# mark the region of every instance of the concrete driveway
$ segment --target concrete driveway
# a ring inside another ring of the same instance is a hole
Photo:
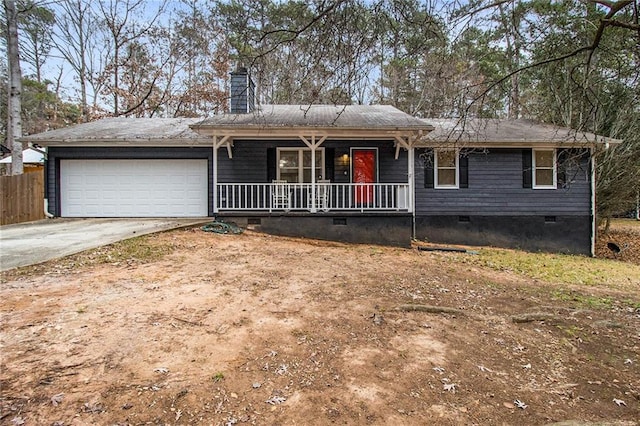
[[[39,263],[130,238],[151,233],[204,223],[213,220],[208,218],[167,219],[69,219],[56,218],[52,219],[4,226],[0,227],[0,271]]]

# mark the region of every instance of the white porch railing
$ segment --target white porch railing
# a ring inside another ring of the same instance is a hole
[[[373,183],[369,184],[355,183],[318,183],[314,184],[306,183],[302,184],[294,183],[217,183],[216,202],[218,211],[303,211],[320,212],[339,211],[410,211],[410,187],[408,183]]]

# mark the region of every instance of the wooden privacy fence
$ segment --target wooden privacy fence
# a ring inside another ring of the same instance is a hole
[[[42,171],[13,176],[0,176],[0,205],[1,209],[0,225],[3,225],[37,220],[45,218],[44,211],[44,177]]]

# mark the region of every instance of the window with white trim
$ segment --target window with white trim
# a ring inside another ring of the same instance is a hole
[[[459,154],[457,149],[438,149],[434,151],[434,169],[435,173],[434,184],[434,188],[445,189],[457,189],[459,186]]]
[[[533,178],[533,189],[555,189],[557,185],[556,153],[555,149],[534,149],[532,158]]]
[[[277,176],[277,180],[284,180],[290,183],[311,183],[311,150],[303,148],[278,148],[277,153],[277,165],[278,163]],[[324,168],[324,148],[316,149],[315,162],[316,179],[323,179],[325,171]]]

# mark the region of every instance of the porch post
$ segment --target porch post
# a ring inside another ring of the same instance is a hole
[[[218,157],[217,152],[218,154],[217,136],[214,135],[213,138],[213,192],[212,196],[213,204],[213,209],[214,215],[218,213],[217,194],[217,184],[218,178],[217,173],[218,169],[217,158]]]
[[[312,204],[311,209],[311,213],[315,213],[317,211],[316,206],[316,173],[315,164],[316,148],[315,135],[312,135],[311,140],[311,144],[312,148],[311,149],[311,202]]]
[[[322,136],[319,141],[316,142],[316,136],[314,135],[311,136],[311,142],[304,137],[303,135],[299,135],[299,137],[311,151],[311,195],[310,200],[312,204],[310,210],[311,214],[317,212],[316,203],[316,169],[315,165],[316,149],[321,146],[324,141],[326,140],[327,136]]]
[[[411,135],[407,136],[405,141],[404,136],[398,135],[395,136],[396,146],[396,159],[398,159],[400,147],[404,147],[407,151],[408,155],[407,156],[408,161],[407,166],[408,188],[409,192],[408,201],[408,211],[413,214],[415,220],[415,211],[414,207],[415,193],[414,195],[415,187],[414,177],[415,171],[415,166],[414,161],[415,153],[414,146],[415,136]]]
[[[411,143],[408,150],[408,166],[409,200],[409,211],[415,215],[415,209],[414,205],[415,195],[415,177],[414,179],[415,171],[415,160],[414,162],[415,154],[415,149]]]

